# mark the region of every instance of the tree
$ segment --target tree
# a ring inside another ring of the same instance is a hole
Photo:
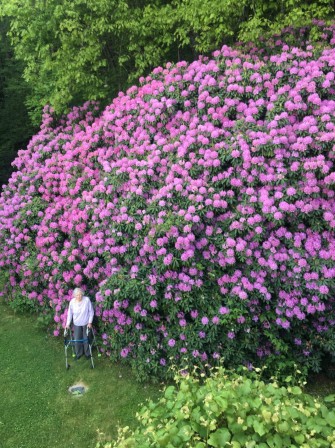
[[[329,20],[334,16],[334,0],[237,0],[150,0],[34,0],[23,2],[19,0],[0,0],[0,14],[10,19],[9,35],[17,57],[24,65],[24,77],[31,89],[27,102],[36,123],[40,121],[42,107],[48,102],[58,112],[64,112],[69,106],[82,103],[87,100],[111,100],[119,90],[124,90],[140,76],[169,61],[192,60],[200,53],[207,54],[224,44],[232,44],[238,39],[257,41],[260,36],[273,33],[288,25],[302,26],[310,24],[314,18]]]
[[[122,88],[122,78],[128,78],[121,71],[121,67],[118,63],[119,52],[122,47],[122,39],[121,18],[125,16],[128,6],[125,1],[111,0],[62,0],[23,2],[17,0],[1,1],[1,14],[10,18],[10,28],[9,35],[17,58],[24,63],[24,78],[32,88],[32,93],[27,97],[27,102],[33,113],[34,122],[39,122],[42,108],[47,103],[51,104],[56,111],[63,111],[67,106],[80,103],[87,99],[99,99],[114,96],[116,88]]]

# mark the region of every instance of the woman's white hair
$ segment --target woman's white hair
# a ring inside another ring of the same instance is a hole
[[[73,292],[73,297],[76,297],[79,293],[82,297],[84,294],[84,293],[82,289],[78,287],[79,288],[75,288]]]

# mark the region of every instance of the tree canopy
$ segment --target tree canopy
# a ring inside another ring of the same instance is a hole
[[[206,54],[224,44],[231,44],[239,39],[257,41],[263,34],[276,32],[288,25],[304,26],[311,23],[314,18],[327,20],[334,16],[334,0],[255,0],[251,2],[247,0],[169,0],[35,0],[23,2],[16,0],[0,0],[0,14],[10,20],[9,36],[17,58],[24,66],[24,77],[31,89],[26,100],[35,123],[39,123],[43,106],[48,103],[59,113],[64,112],[69,106],[82,103],[87,100],[110,100],[118,91],[126,88],[140,76],[147,73],[154,67],[164,64],[168,61],[193,60],[199,53]]]

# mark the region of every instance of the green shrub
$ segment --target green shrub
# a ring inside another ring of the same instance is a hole
[[[211,377],[201,378],[205,374],[176,376],[176,385],[168,385],[157,403],[149,401],[136,416],[140,424],[136,431],[130,431],[128,427],[119,430],[118,440],[105,444],[98,444],[96,448],[137,448],[164,447],[168,448],[181,447],[203,448],[207,447],[260,448],[292,448],[335,447],[335,412],[329,409],[325,403],[334,401],[335,395],[326,397],[323,402],[302,391],[298,386],[281,387],[277,382],[266,383],[257,376],[253,378],[230,372],[221,367],[213,370]]]
[[[334,187],[335,183],[334,147],[335,115],[335,23],[329,26],[319,23],[321,45],[314,49],[306,40],[306,30],[299,30],[296,43],[292,28],[258,48],[248,47],[230,48],[225,45],[210,57],[202,57],[191,63],[182,61],[157,68],[115,99],[102,112],[94,101],[73,108],[66,117],[58,117],[49,106],[45,107],[40,131],[31,140],[26,150],[20,151],[13,165],[16,169],[0,195],[0,269],[9,270],[9,286],[18,288],[22,296],[14,306],[25,308],[29,299],[42,313],[52,302],[54,335],[60,335],[67,320],[68,302],[75,287],[82,286],[95,303],[95,313],[99,323],[101,350],[114,361],[129,364],[140,380],[169,378],[171,360],[182,370],[185,357],[191,365],[219,365],[222,359],[231,369],[241,365],[268,366],[272,376],[277,370],[287,376],[294,363],[310,372],[320,372],[324,357],[335,353],[335,271],[334,267],[335,227]],[[284,43],[289,34],[289,46]]]
[[[9,279],[9,275],[8,271],[4,270],[0,270],[0,297],[3,298],[12,310],[16,312],[23,313],[30,313],[38,311],[40,312],[38,305],[21,292],[20,288],[12,286]]]

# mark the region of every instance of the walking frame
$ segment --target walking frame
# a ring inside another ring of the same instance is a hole
[[[68,360],[68,354],[67,352],[70,345],[72,348],[72,355],[76,360],[75,354],[74,347],[76,343],[82,343],[80,344],[88,343],[90,355],[90,361],[92,370],[94,367],[94,362],[92,353],[92,349],[95,342],[95,335],[92,327],[91,329],[87,328],[86,334],[86,338],[80,339],[71,339],[72,334],[71,330],[65,328],[64,333],[64,341],[65,359],[65,363],[67,371],[70,367]]]

